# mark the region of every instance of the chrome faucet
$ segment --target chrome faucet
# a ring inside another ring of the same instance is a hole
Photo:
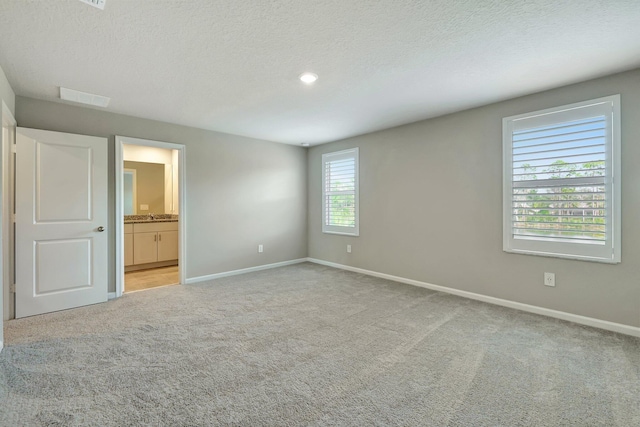
[[[150,220],[155,220],[155,214],[153,213],[148,213],[148,216]]]

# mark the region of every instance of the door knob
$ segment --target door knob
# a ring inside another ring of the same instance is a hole
[[[98,232],[102,232],[106,229],[102,226],[99,226],[97,229]]]

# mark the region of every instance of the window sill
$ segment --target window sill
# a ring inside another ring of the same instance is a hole
[[[358,237],[360,233],[356,232],[345,232],[331,231],[327,231],[323,230],[322,233],[325,234],[341,235],[354,237]]]
[[[564,254],[548,252],[543,252],[527,250],[515,249],[503,249],[504,252],[509,253],[523,255],[529,255],[553,258],[567,259],[571,260],[580,261],[595,262],[609,264],[617,264],[621,263],[621,259],[615,259],[596,257],[577,255]]]

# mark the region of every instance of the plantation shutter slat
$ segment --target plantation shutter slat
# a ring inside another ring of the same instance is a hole
[[[590,137],[581,137],[576,139],[572,139],[560,141],[550,142],[544,142],[533,144],[520,146],[516,146],[514,141],[513,152],[523,152],[524,150],[552,145],[561,146],[560,144],[569,145],[577,141],[583,141],[588,142],[601,139],[603,137],[600,135],[596,136]],[[537,151],[536,149],[532,151]]]

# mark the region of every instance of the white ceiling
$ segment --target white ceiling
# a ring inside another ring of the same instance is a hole
[[[1,0],[0,5],[0,64],[17,95],[56,101],[61,86],[111,97],[108,111],[285,143],[323,143],[633,68],[640,67],[640,0],[375,0],[293,0],[249,1],[225,0],[107,0],[104,12],[76,0],[29,1]],[[320,78],[314,86],[305,86],[296,78],[304,71],[316,72]]]

